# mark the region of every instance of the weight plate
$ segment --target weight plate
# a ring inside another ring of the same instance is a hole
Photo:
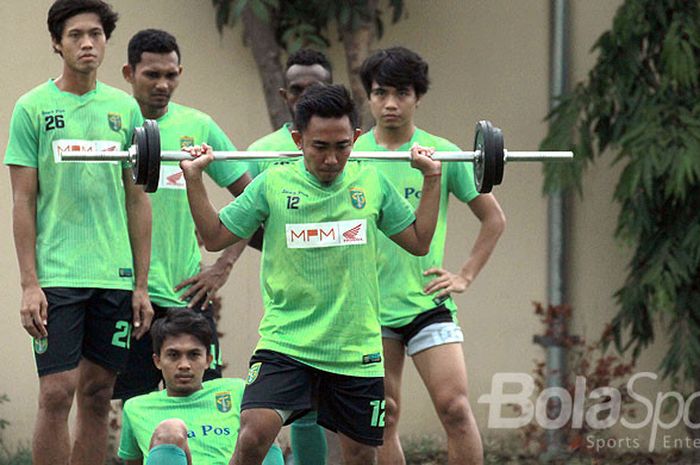
[[[504,145],[503,134],[501,128],[493,127],[494,150],[495,172],[494,178],[493,185],[499,185],[503,182],[505,160],[504,151]]]
[[[158,187],[160,175],[161,153],[160,136],[158,126],[155,120],[146,120],[144,123],[144,127],[148,148],[148,174],[145,191],[151,193],[156,191]]]
[[[477,122],[474,146],[474,151],[481,151],[481,156],[474,161],[474,174],[477,191],[481,193],[487,193],[491,192],[493,186],[496,173],[496,155],[495,153],[493,128],[490,122],[484,120]]]
[[[132,169],[132,177],[136,185],[142,185],[146,184],[148,173],[148,158],[147,154],[148,150],[146,139],[145,131],[143,127],[135,127],[132,138],[132,145],[136,146],[136,154]]]

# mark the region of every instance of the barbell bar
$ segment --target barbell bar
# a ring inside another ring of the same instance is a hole
[[[493,187],[502,183],[506,162],[540,162],[569,161],[573,159],[573,153],[569,151],[509,151],[504,148],[502,131],[486,120],[477,122],[473,151],[445,151],[435,152],[432,159],[448,162],[472,162],[474,166],[474,177],[477,190],[481,193],[490,193]],[[193,159],[191,155],[184,151],[160,151],[160,134],[155,120],[146,120],[143,126],[135,128],[131,147],[126,151],[100,152],[63,152],[62,161],[127,161],[132,163],[134,182],[139,185],[144,185],[145,192],[156,192],[159,181],[161,161],[179,161]],[[215,160],[239,160],[243,161],[298,158],[302,151],[217,151],[213,154]],[[409,151],[353,151],[350,156],[352,159],[410,161],[411,156]]]

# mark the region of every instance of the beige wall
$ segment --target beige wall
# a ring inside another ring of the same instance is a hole
[[[378,46],[401,44],[417,50],[430,62],[433,87],[422,102],[418,115],[419,125],[469,148],[475,121],[489,118],[504,130],[507,148],[535,149],[547,130],[542,120],[548,109],[548,2],[544,0],[513,1],[459,0],[422,1],[407,0],[408,17],[395,26],[386,24],[386,34]],[[464,349],[469,370],[471,398],[482,430],[486,433],[486,406],[475,404],[476,397],[489,390],[493,373],[507,371],[530,372],[535,358],[542,358],[542,349],[532,344],[532,335],[541,332],[530,302],[546,300],[546,201],[540,195],[542,178],[539,165],[509,165],[503,185],[495,192],[508,217],[508,227],[492,259],[468,292],[457,297],[466,338]],[[215,31],[211,3],[207,0],[122,0],[114,2],[122,16],[99,74],[102,81],[127,89],[119,74],[129,36],[143,27],[165,28],[177,36],[183,52],[185,71],[176,101],[208,111],[241,148],[270,130],[257,73],[250,52],[242,44],[239,27],[220,36]],[[627,253],[612,239],[618,207],[609,200],[618,171],[602,161],[585,176],[583,200],[576,200],[572,224],[571,299],[576,314],[574,331],[594,339],[616,310],[611,295],[623,282]],[[37,382],[28,337],[20,327],[18,275],[11,235],[11,197],[7,169],[0,170],[1,213],[6,220],[0,227],[0,257],[3,317],[2,358],[5,371],[0,387],[13,400],[0,408],[0,416],[13,422],[7,434],[11,440],[28,440],[33,425]],[[4,150],[12,104],[24,91],[60,73],[61,60],[50,52],[45,16],[50,0],[0,2],[0,14],[5,20],[0,39],[5,46],[6,65],[1,78],[0,146]],[[257,338],[256,327],[262,312],[257,281],[259,254],[249,250],[240,261],[224,289],[225,312],[221,326],[229,376],[242,376],[249,356]],[[618,2],[597,0],[572,2],[573,72],[577,80],[583,78],[595,60],[588,51],[599,34],[609,27]],[[439,433],[440,429],[428,397],[412,366],[406,365],[402,434]],[[468,253],[478,225],[465,205],[455,204],[451,207],[446,268],[457,270]],[[330,50],[338,81],[346,82],[342,48],[335,43]],[[660,359],[656,348],[645,360],[646,369],[653,369]],[[223,206],[227,195],[216,193],[216,201]]]

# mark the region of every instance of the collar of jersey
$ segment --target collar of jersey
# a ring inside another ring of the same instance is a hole
[[[302,155],[301,159],[296,162],[297,167],[305,178],[313,185],[321,189],[332,189],[340,183],[341,183],[345,176],[345,172],[347,168],[347,163],[344,170],[334,179],[332,183],[327,185],[322,183],[312,174],[307,170]]]
[[[96,85],[94,89],[84,94],[80,95],[74,94],[70,92],[66,92],[59,89],[55,83],[53,78],[49,80],[49,84],[55,92],[65,97],[74,99],[79,101],[83,101],[91,99],[95,95],[96,95],[102,86],[102,84],[100,81],[96,81]]]
[[[412,146],[417,140],[420,132],[423,132],[417,127],[416,127],[412,136],[410,140],[396,149],[391,151],[406,151],[410,150]],[[372,141],[374,145],[376,150],[381,151],[389,151],[389,150],[379,144],[376,139],[375,128],[374,126],[371,130]]]

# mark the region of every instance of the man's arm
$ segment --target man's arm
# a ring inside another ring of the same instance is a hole
[[[189,300],[188,308],[203,300],[202,309],[206,308],[208,302],[208,297],[214,294],[224,285],[228,278],[235,263],[243,252],[249,240],[244,239],[226,248],[213,265],[207,266],[203,266],[201,272],[181,282],[175,288],[175,292],[189,286],[182,296],[183,300]],[[246,172],[239,179],[227,186],[228,191],[235,197],[239,196],[245,188],[252,180],[249,174]]]
[[[441,163],[429,158],[435,150],[414,146],[411,150],[412,161],[411,166],[420,170],[424,176],[421,199],[415,213],[416,219],[411,225],[402,231],[389,237],[397,244],[414,255],[424,256],[429,252],[432,239],[435,230],[439,210],[441,179]]]
[[[33,337],[38,338],[47,336],[47,300],[38,280],[36,269],[36,201],[38,190],[38,173],[36,168],[14,165],[10,165],[10,173],[13,196],[13,231],[16,251],[20,271],[22,294],[20,314],[22,326]]]
[[[423,275],[437,275],[434,279],[425,286],[424,293],[430,294],[440,291],[436,297],[442,297],[452,293],[463,293],[474,280],[488,260],[505,228],[506,218],[498,202],[492,194],[481,194],[468,204],[473,213],[481,223],[480,231],[475,241],[470,254],[459,273],[455,274],[440,268],[431,268],[425,271]]]
[[[149,329],[153,315],[153,311],[148,294],[148,272],[150,264],[151,246],[151,205],[148,196],[139,186],[135,185],[132,178],[131,169],[123,169],[122,177],[125,188],[125,202],[128,224],[128,230],[134,264],[135,284],[132,298],[133,322],[135,330],[133,334],[136,339],[140,339]]]
[[[186,181],[188,199],[193,219],[207,251],[217,251],[243,240],[229,231],[220,221],[217,212],[209,200],[207,195],[202,176],[203,170],[213,159],[212,151],[210,146],[204,144],[200,147],[193,147],[188,151],[197,158],[193,160],[184,160],[180,162]]]

